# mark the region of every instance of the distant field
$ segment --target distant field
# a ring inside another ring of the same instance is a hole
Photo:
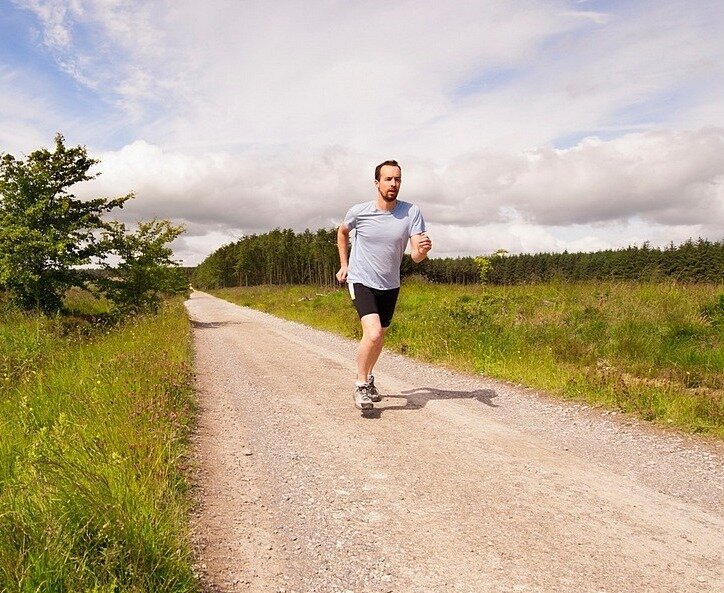
[[[417,358],[542,389],[561,396],[631,413],[645,419],[691,431],[724,437],[724,285],[696,285],[621,283],[550,284],[501,287],[442,285],[412,282],[403,286],[397,312],[386,342],[387,347]],[[358,321],[345,289],[326,290],[313,286],[263,286],[215,290],[213,294],[234,302],[347,336],[359,337]]]
[[[142,592],[189,592],[198,590],[186,536],[188,505],[187,487],[182,470],[188,429],[193,415],[191,352],[189,323],[180,299],[166,304],[158,315],[138,316],[119,325],[103,321],[104,303],[72,294],[72,307],[83,310],[83,315],[50,317],[0,310],[0,591],[9,593],[37,591]]]

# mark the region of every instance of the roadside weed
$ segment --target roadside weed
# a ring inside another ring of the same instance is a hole
[[[1,346],[0,365],[11,380],[3,382],[0,398],[0,590],[10,593],[29,591],[197,591],[186,535],[187,487],[181,470],[193,409],[188,321],[180,301],[169,303],[160,313],[93,330],[89,336],[63,334],[51,317],[7,316],[0,320],[0,331],[12,336],[14,347]]]

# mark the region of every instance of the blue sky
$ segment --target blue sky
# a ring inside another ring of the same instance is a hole
[[[590,250],[644,243],[661,245],[697,237],[724,238],[724,4],[715,0],[673,1],[498,0],[440,3],[325,0],[260,2],[168,0],[162,1],[80,0],[0,0],[0,151],[20,155],[51,144],[55,132],[63,132],[69,144],[84,144],[101,162],[99,179],[77,190],[83,195],[121,195],[133,190],[138,196],[122,214],[128,222],[156,215],[185,223],[188,232],[175,245],[177,257],[194,264],[221,244],[242,235],[282,226],[298,229],[335,226],[352,203],[373,198],[372,171],[378,161],[396,157],[403,165],[402,198],[421,204],[439,256],[478,254],[504,248],[512,252]]]

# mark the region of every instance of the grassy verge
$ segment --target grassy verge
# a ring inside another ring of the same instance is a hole
[[[0,314],[0,590],[6,592],[53,591],[136,592],[197,591],[187,539],[187,487],[182,471],[187,435],[194,411],[191,381],[189,324],[180,300],[168,303],[158,315],[139,317],[119,325],[107,326],[98,315],[49,318],[6,311]],[[73,306],[87,309],[89,304],[76,301]]]
[[[389,348],[425,360],[522,384],[570,398],[633,413],[642,418],[696,432],[724,437],[724,286],[626,283],[553,284],[503,287],[471,287],[410,283],[403,287],[397,312],[386,343]],[[222,298],[354,338],[359,337],[358,322],[345,290],[325,291],[315,286],[233,288],[214,292]]]

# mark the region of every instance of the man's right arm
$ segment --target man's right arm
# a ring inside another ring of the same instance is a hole
[[[345,282],[347,278],[348,264],[348,250],[350,231],[343,222],[338,228],[337,235],[337,244],[340,262],[340,268],[335,276],[339,282]]]

